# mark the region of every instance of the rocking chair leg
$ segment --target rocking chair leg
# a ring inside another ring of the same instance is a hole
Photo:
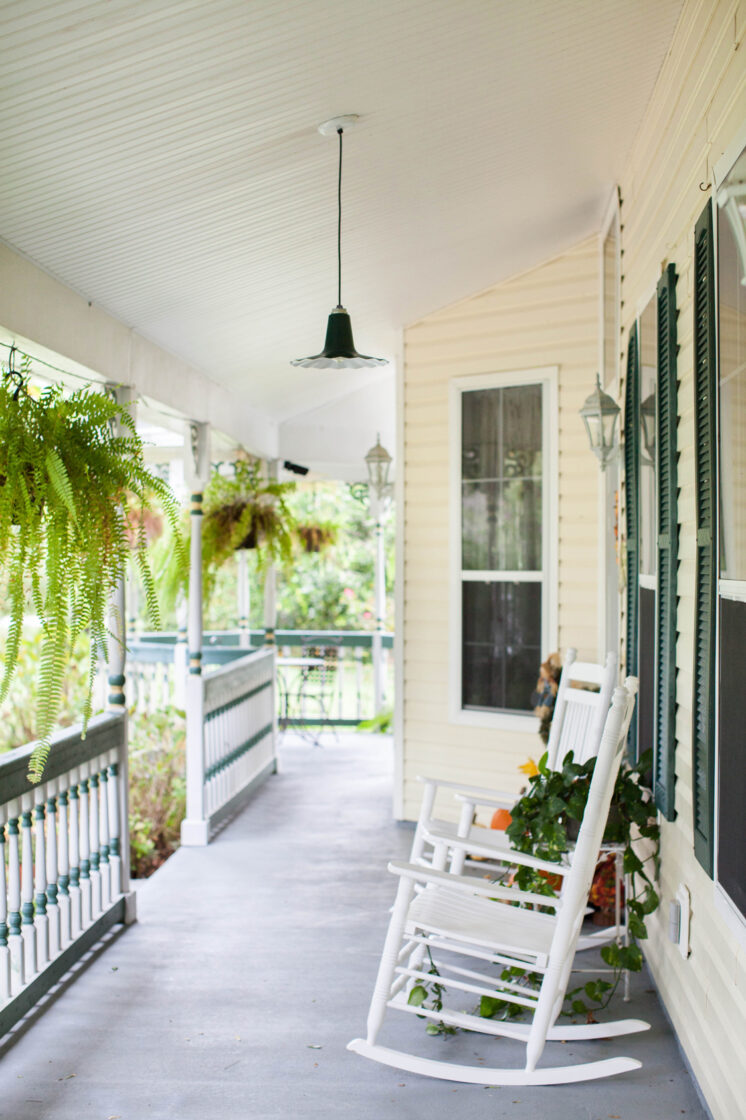
[[[367,1022],[367,1043],[374,1045],[384,1019],[387,1003],[389,999],[407,912],[414,890],[413,880],[401,878],[386,938],[369,1011]]]

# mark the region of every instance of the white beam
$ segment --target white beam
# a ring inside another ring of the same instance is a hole
[[[138,392],[179,411],[186,418],[206,422],[235,439],[255,455],[277,457],[277,424],[251,407],[250,384],[240,397],[222,388],[205,373],[159,347],[0,242],[0,324],[6,337],[34,353],[34,343],[62,359],[83,367],[100,375],[105,382],[132,386]]]

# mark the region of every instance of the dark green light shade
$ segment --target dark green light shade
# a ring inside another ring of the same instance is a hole
[[[388,364],[388,360],[359,354],[355,348],[350,317],[345,308],[337,305],[329,315],[324,348],[321,353],[310,357],[292,360],[290,364],[294,366],[308,368],[352,369],[376,367]]]

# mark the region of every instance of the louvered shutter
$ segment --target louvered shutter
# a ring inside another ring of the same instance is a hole
[[[631,675],[638,674],[639,559],[639,446],[640,438],[638,324],[634,324],[630,333],[628,345],[625,396],[624,435],[626,558],[626,672]],[[636,723],[633,719],[629,734],[628,743],[630,758],[637,759],[637,740]]]
[[[654,787],[656,804],[668,821],[674,818],[676,678],[677,559],[678,551],[677,476],[677,347],[676,274],[674,265],[670,263],[659,282],[657,289],[657,350],[658,360],[656,430],[657,524],[658,525],[654,715],[655,742]]]
[[[694,336],[696,529],[695,638],[693,705],[693,804],[694,846],[697,859],[709,874],[713,873],[714,740],[715,682],[716,534],[716,373],[713,229],[711,203],[707,204],[695,227],[694,265]]]

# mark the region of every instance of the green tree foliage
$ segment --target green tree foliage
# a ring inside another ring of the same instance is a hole
[[[356,500],[345,483],[333,482],[300,483],[285,499],[294,524],[305,528],[318,527],[333,535],[331,542],[324,543],[318,552],[308,552],[297,535],[290,559],[279,567],[277,574],[277,625],[279,629],[362,630],[374,628],[374,524],[368,511],[367,498]],[[230,557],[215,575],[211,598],[205,609],[206,629],[231,629],[237,625],[236,557]],[[394,514],[390,506],[384,516],[387,580],[387,629],[394,629]],[[257,552],[248,553],[251,588],[251,627],[259,630],[264,626],[263,577]]]
[[[369,514],[367,496],[363,494],[363,501],[356,499],[347,485],[329,482],[301,485],[291,499],[291,506],[300,525],[337,525],[336,539],[327,547],[316,554],[297,549],[290,569],[285,569],[278,581],[278,629],[373,629],[375,624],[374,611],[374,578],[375,556],[374,524]],[[386,549],[387,591],[386,627],[393,630],[394,548],[394,528],[393,511],[390,505],[383,516]]]
[[[129,809],[131,866],[134,877],[142,878],[151,875],[180,844],[180,826],[186,811],[185,749],[186,737],[185,713],[172,706],[152,712],[132,710],[129,723]]]

